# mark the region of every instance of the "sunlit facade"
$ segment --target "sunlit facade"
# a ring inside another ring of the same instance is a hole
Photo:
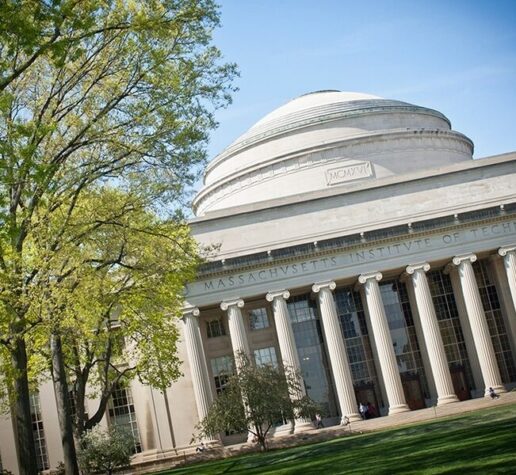
[[[373,417],[388,417],[393,414],[485,396],[490,386],[500,393],[516,386],[516,152],[473,160],[473,142],[455,130],[443,113],[427,108],[365,94],[323,91],[300,96],[267,115],[217,156],[206,168],[204,184],[193,203],[196,216],[191,222],[193,234],[202,245],[217,245],[217,255],[201,268],[197,281],[188,286],[179,348],[184,374],[164,395],[136,381],[116,395],[102,424],[123,422],[135,435],[135,464],[151,464],[192,450],[191,439],[198,421],[204,417],[217,394],[224,390],[228,373],[237,370],[233,356],[242,351],[258,364],[294,367],[300,371],[304,391],[320,404],[326,426],[360,419],[359,405],[369,405]],[[52,384],[44,384],[34,402],[34,425],[42,467],[55,467],[62,458]],[[7,415],[0,422],[0,453],[3,467],[17,473],[11,420]],[[274,434],[302,431],[312,427],[307,421],[279,421]],[[224,445],[244,441],[246,434],[221,434]],[[86,402],[94,409],[95,399]]]

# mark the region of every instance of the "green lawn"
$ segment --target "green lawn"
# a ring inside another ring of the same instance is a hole
[[[219,461],[192,465],[185,468],[162,472],[162,475],[244,474],[311,474],[324,473],[328,475],[337,474],[450,474],[516,474],[516,404],[467,414],[460,416],[366,434],[348,436],[321,443],[301,446],[295,448],[271,451],[263,454],[258,453],[235,457]]]

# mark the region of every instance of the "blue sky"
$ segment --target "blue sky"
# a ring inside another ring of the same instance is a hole
[[[215,44],[223,51],[226,60],[238,63],[241,75],[236,84],[241,89],[234,96],[233,105],[217,114],[220,127],[213,134],[209,149],[212,158],[267,113],[291,99],[307,92],[324,89],[365,92],[392,99],[398,99],[439,110],[451,120],[454,129],[474,140],[476,158],[516,150],[516,0],[508,1],[434,1],[261,0],[220,0],[222,26],[214,35]]]

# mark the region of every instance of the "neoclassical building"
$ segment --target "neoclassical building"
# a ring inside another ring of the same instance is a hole
[[[141,451],[134,462],[175,455],[189,446],[194,427],[226,382],[226,373],[236,370],[233,357],[242,350],[259,364],[287,365],[299,369],[305,392],[320,404],[327,424],[339,424],[344,417],[359,420],[358,405],[370,403],[381,416],[485,396],[490,386],[500,393],[516,386],[516,152],[473,160],[473,142],[451,128],[450,120],[437,110],[365,94],[323,90],[298,97],[263,118],[216,157],[206,168],[204,184],[193,202],[192,232],[201,245],[216,247],[215,255],[200,271],[197,281],[187,286],[180,350],[184,376],[164,395],[136,382],[114,400],[108,418],[131,425]],[[51,387],[42,387],[38,396],[39,438],[43,443],[49,467],[60,461],[58,430]],[[0,423],[0,452],[6,468],[16,471],[10,425],[6,419]],[[305,430],[306,420],[277,427],[277,432]],[[244,440],[245,434],[222,437],[225,444]]]

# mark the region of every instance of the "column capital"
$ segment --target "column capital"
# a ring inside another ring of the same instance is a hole
[[[200,315],[200,311],[198,307],[184,307],[182,312],[184,317],[190,316],[197,317]]]
[[[406,267],[406,273],[410,275],[414,274],[416,271],[420,270],[426,273],[426,272],[430,270],[431,267],[429,263],[425,262],[421,262],[423,263],[411,264]]]
[[[273,302],[274,299],[279,298],[286,300],[290,297],[290,292],[287,290],[278,290],[276,291],[272,291],[267,293],[266,296],[266,300],[269,302]]]
[[[380,281],[383,277],[382,273],[377,271],[373,272],[372,272],[361,274],[358,279],[358,280],[360,284],[365,284],[368,280],[373,279],[377,281]]]
[[[459,266],[462,262],[469,261],[470,263],[474,263],[477,259],[477,255],[473,253],[469,253],[467,254],[460,255],[453,257],[452,261],[455,266]]]
[[[315,293],[319,293],[321,289],[327,288],[332,291],[336,289],[336,283],[333,281],[325,281],[321,282],[313,283],[312,290]]]
[[[224,311],[227,311],[230,307],[235,306],[239,308],[243,308],[244,306],[244,300],[239,298],[237,299],[224,301],[220,304],[220,308]]]
[[[505,257],[508,253],[515,252],[516,252],[516,245],[510,245],[508,246],[504,246],[500,248],[499,247],[498,253],[500,256]]]

